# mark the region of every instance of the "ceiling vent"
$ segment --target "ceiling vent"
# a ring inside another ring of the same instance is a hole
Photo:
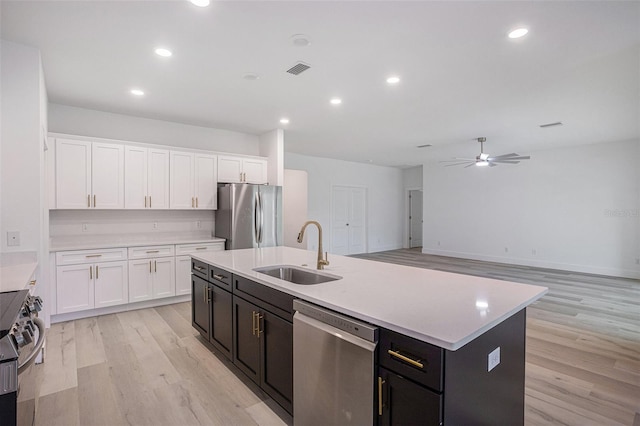
[[[430,147],[433,145],[429,144],[425,144],[423,145],[418,145],[417,148],[423,148]]]
[[[306,64],[302,62],[298,62],[293,66],[285,72],[295,75],[298,75],[307,70],[310,68],[310,65]]]
[[[561,122],[556,122],[552,123],[549,123],[540,125],[539,127],[544,128],[552,127],[557,126],[561,126],[564,124]]]

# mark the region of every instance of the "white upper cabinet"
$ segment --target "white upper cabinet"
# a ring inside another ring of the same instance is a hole
[[[125,209],[165,209],[169,208],[169,150],[154,149],[132,146],[125,146]]]
[[[175,151],[170,151],[170,209],[217,209],[217,183],[216,156],[212,155]]]
[[[218,156],[218,181],[228,183],[248,183],[263,184],[267,183],[267,162],[265,159],[237,157],[231,156]]]
[[[56,139],[56,208],[61,209],[85,209],[89,208],[108,209],[119,209],[124,208],[124,146],[120,145],[62,139]]]

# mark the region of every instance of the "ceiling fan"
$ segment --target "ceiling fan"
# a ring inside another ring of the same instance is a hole
[[[486,140],[486,137],[479,137],[473,140],[477,140],[481,146],[480,154],[474,158],[462,158],[456,157],[452,160],[439,161],[442,163],[451,163],[444,166],[447,167],[461,165],[465,165],[465,168],[470,167],[474,165],[479,166],[486,166],[493,167],[499,164],[517,164],[522,160],[526,160],[530,159],[530,156],[520,156],[519,154],[513,153],[496,156],[491,156],[488,154],[483,152],[483,144]]]

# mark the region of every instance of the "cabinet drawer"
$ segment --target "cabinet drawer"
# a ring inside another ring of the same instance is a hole
[[[440,392],[443,388],[442,377],[442,370],[444,353],[443,349],[407,336],[385,329],[381,329],[379,345],[379,364],[401,375]]]
[[[128,256],[129,260],[137,259],[152,258],[174,256],[175,252],[174,245],[165,245],[161,246],[132,247],[128,248]]]
[[[216,251],[220,251],[224,250],[224,242],[218,242],[214,243],[192,244],[186,244],[176,245],[175,248],[176,255],[186,255],[202,253]]]
[[[93,250],[71,251],[60,252],[56,253],[56,266],[90,263],[112,261],[127,260],[127,248],[114,248],[112,249],[97,249]]]
[[[210,266],[205,263],[195,259],[191,258],[191,269],[193,274],[205,280],[209,279],[208,278],[209,267]]]
[[[265,302],[281,310],[281,312],[275,311],[273,312],[281,315],[291,322],[293,314],[293,301],[294,297],[290,295],[237,275],[233,275],[233,290],[234,294],[237,292],[243,293],[261,301]]]
[[[232,274],[226,270],[216,267],[209,265],[209,281],[221,287],[226,289],[228,291],[232,291]]]

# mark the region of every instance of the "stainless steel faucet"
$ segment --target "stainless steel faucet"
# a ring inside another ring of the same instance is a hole
[[[319,239],[318,246],[317,269],[320,270],[324,269],[324,266],[329,265],[328,257],[328,253],[325,253],[324,259],[322,252],[323,252],[322,247],[322,228],[318,221],[307,221],[302,227],[298,235],[297,242],[302,243],[306,227],[310,224],[316,225],[318,229]]]

